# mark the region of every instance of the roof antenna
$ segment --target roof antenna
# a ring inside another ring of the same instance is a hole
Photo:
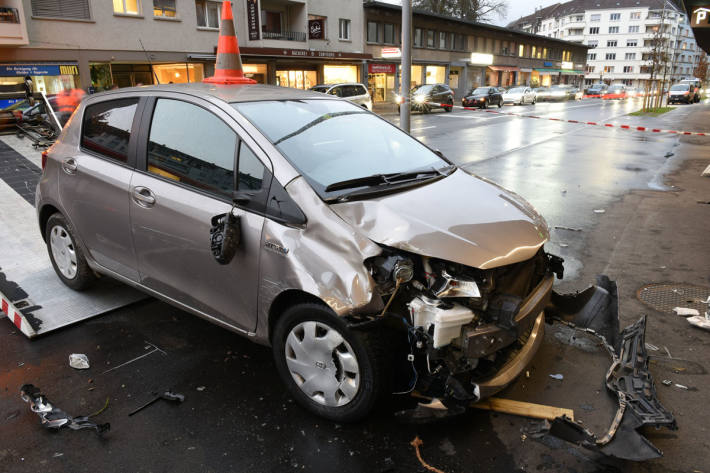
[[[141,39],[139,37],[138,40],[145,54],[150,66],[156,81],[159,86],[161,84],[156,72],[155,71],[152,65],[151,59],[144,46]]]

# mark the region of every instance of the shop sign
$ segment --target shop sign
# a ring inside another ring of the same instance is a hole
[[[546,62],[543,62],[543,66],[546,67],[552,67],[553,65],[553,63],[548,61],[544,61]]]
[[[400,58],[401,56],[401,52],[400,48],[392,47],[386,47],[381,49],[381,57],[386,58]]]
[[[696,28],[710,28],[710,5],[706,5],[704,6],[699,6],[694,8],[691,17],[691,27]]]
[[[77,65],[62,65],[50,64],[46,65],[42,64],[12,64],[8,65],[0,65],[0,76],[43,76],[72,75],[78,75],[79,73]]]
[[[472,53],[471,52],[470,63],[476,65],[491,65],[493,62],[493,54],[475,53],[476,52]]]
[[[324,27],[324,19],[314,19],[308,21],[309,39],[324,39],[325,28]]]
[[[396,64],[389,64],[369,63],[368,66],[368,72],[373,74],[376,73],[394,74],[396,71]]]
[[[561,69],[569,69],[567,70],[573,69],[573,64],[572,62],[568,62],[564,61],[562,62],[561,63]]]
[[[260,25],[259,21],[258,4],[258,0],[246,0],[247,4],[247,22],[248,26],[249,40],[259,40],[259,33]]]

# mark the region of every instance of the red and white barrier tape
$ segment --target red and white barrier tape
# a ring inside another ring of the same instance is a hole
[[[482,109],[478,107],[471,107],[446,104],[440,104],[431,102],[427,102],[421,105],[429,105],[439,107],[450,107],[473,111],[477,111],[494,114],[512,116],[561,122],[604,127],[609,128],[617,128],[634,131],[641,131],[657,133],[663,133],[698,136],[710,136],[710,132],[697,132],[670,130],[640,126],[622,125],[589,121],[555,118],[546,118],[541,116],[518,113],[504,112],[487,109]]]

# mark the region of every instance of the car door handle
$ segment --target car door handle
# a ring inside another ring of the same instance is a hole
[[[132,195],[135,202],[139,205],[145,207],[149,207],[154,205],[156,201],[155,197],[151,190],[145,187],[141,186],[137,186],[133,188]]]
[[[62,168],[64,172],[71,175],[76,174],[76,172],[78,168],[78,166],[75,159],[73,158],[68,158],[62,162]]]

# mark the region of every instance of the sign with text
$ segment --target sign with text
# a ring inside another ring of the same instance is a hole
[[[692,12],[691,19],[691,27],[696,28],[710,28],[710,5],[694,7]]]
[[[384,58],[400,58],[401,56],[401,52],[400,48],[392,47],[386,47],[381,49],[381,56]]]
[[[368,66],[368,72],[373,74],[377,73],[394,74],[396,71],[396,64],[389,64],[369,63]]]
[[[309,39],[325,39],[325,25],[323,19],[313,19],[308,21]]]
[[[42,76],[73,75],[78,75],[79,73],[77,65],[38,64],[0,64],[0,77],[7,77]]]
[[[471,53],[470,59],[470,63],[474,65],[491,65],[493,62],[493,54],[477,53],[473,52],[475,53]]]
[[[247,4],[247,22],[248,28],[249,40],[259,40],[259,32],[260,26],[259,19],[258,4],[258,0],[246,0]]]

